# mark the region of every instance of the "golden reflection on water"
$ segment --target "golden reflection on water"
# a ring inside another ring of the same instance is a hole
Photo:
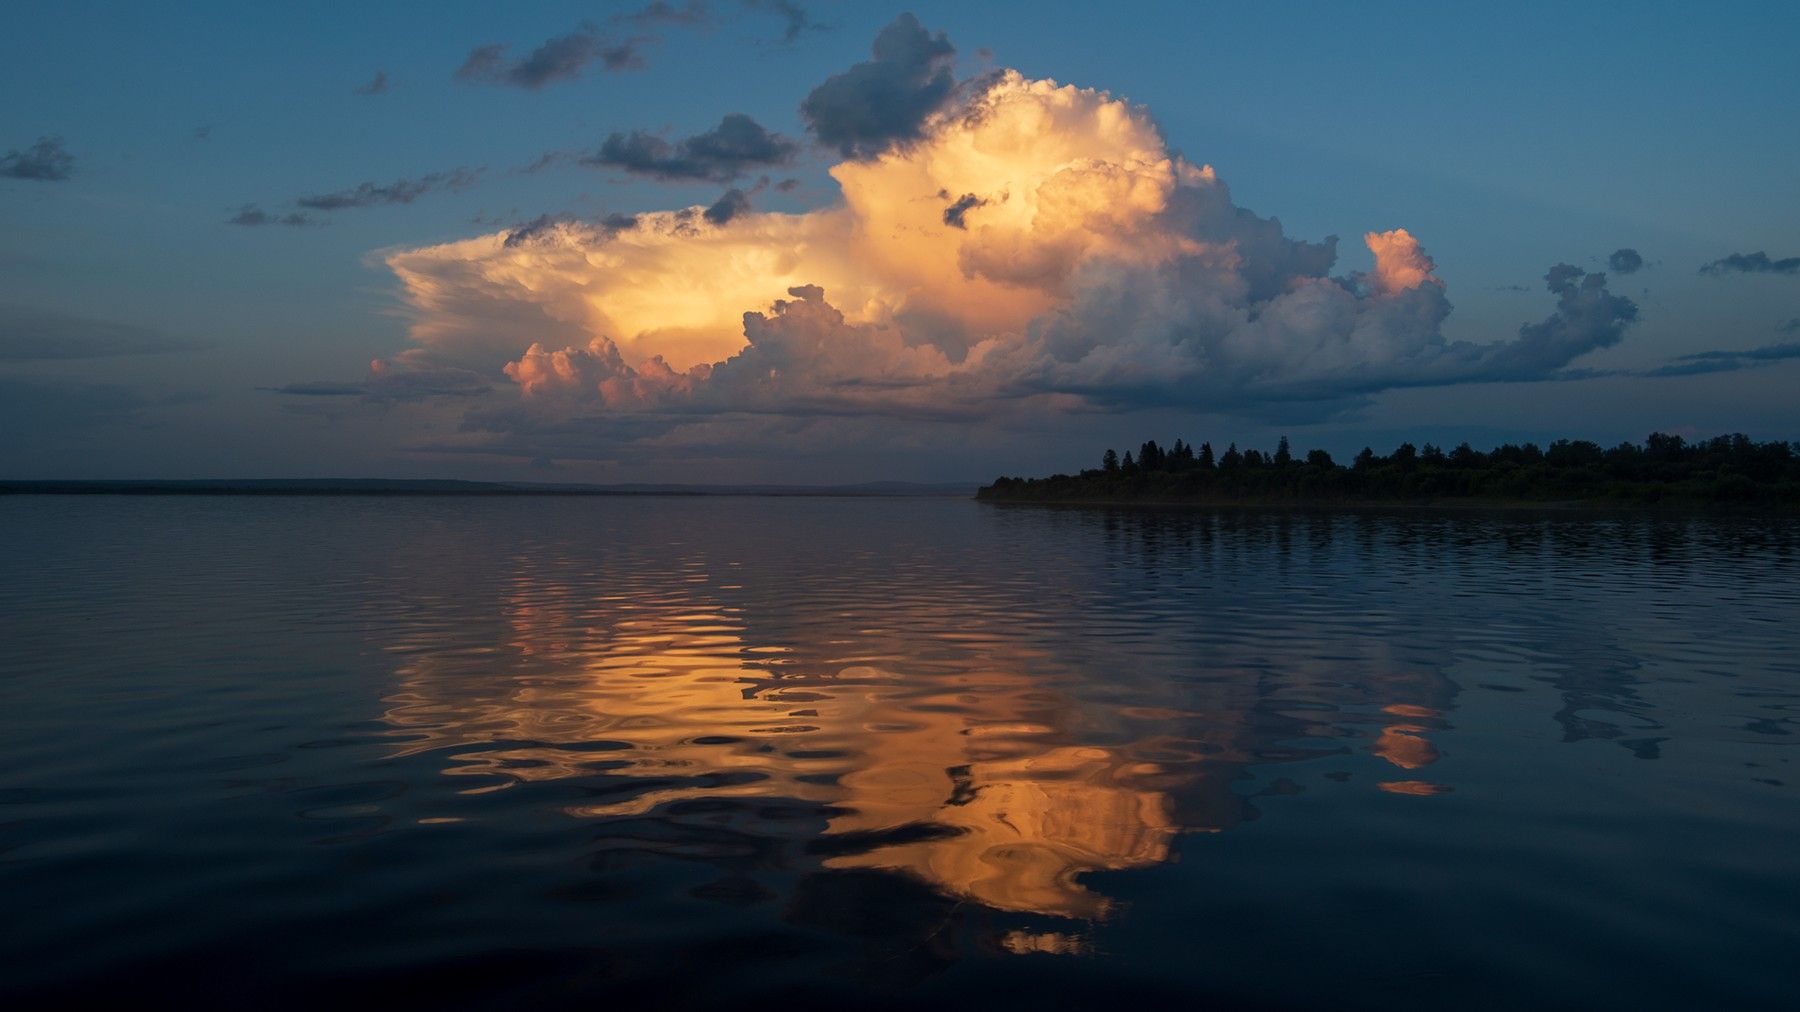
[[[1437,762],[1440,757],[1439,749],[1424,735],[1443,726],[1443,713],[1435,708],[1411,704],[1390,704],[1382,708],[1382,713],[1401,719],[1384,725],[1372,749],[1375,754],[1398,768],[1409,771],[1419,769]],[[1432,796],[1450,792],[1450,787],[1421,780],[1397,780],[1378,783],[1378,789],[1388,793],[1416,796]]]
[[[964,630],[955,607],[909,601],[904,621],[885,627],[803,630],[778,642],[755,642],[741,610],[711,599],[696,580],[675,581],[661,593],[581,599],[570,586],[520,579],[504,608],[508,634],[503,650],[475,657],[434,651],[429,633],[390,646],[404,660],[384,717],[406,741],[399,753],[447,755],[446,775],[470,778],[469,794],[575,777],[608,777],[608,792],[565,810],[582,820],[642,816],[677,801],[728,798],[785,798],[818,804],[828,814],[823,834],[850,844],[829,849],[824,868],[892,871],[999,910],[1085,919],[1105,918],[1112,902],[1081,884],[1085,873],[1146,867],[1168,859],[1176,833],[1224,829],[1242,819],[1242,801],[1227,786],[1248,760],[1251,746],[1234,730],[1201,741],[1130,729],[1193,715],[1155,707],[1114,706],[1096,734],[1090,712],[1037,673],[1049,662],[1006,638],[946,632],[925,643],[897,629]],[[1440,712],[1395,704],[1373,750],[1404,770],[1427,765],[1438,755],[1424,735]],[[1079,935],[1016,932],[1000,940],[1009,953],[1074,953],[1085,946]],[[1252,690],[1218,689],[1221,713],[1246,714],[1254,703]],[[1425,793],[1402,782],[1378,785],[1387,792]],[[1172,791],[1187,797],[1179,821]]]

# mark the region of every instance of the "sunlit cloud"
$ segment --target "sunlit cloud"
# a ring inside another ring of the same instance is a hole
[[[510,378],[520,408],[486,413],[471,430],[548,429],[579,419],[602,427],[634,415],[631,438],[732,414],[784,417],[996,418],[1161,406],[1225,412],[1282,404],[1343,404],[1395,387],[1556,378],[1573,359],[1616,343],[1637,315],[1635,304],[1606,290],[1606,276],[1559,264],[1544,276],[1556,309],[1509,341],[1449,341],[1441,331],[1452,305],[1421,240],[1404,227],[1367,231],[1373,271],[1336,276],[1337,238],[1304,241],[1235,203],[1220,175],[1171,151],[1147,110],[1107,93],[1003,71],[959,85],[947,77],[951,45],[907,16],[881,32],[872,58],[815,89],[802,110],[817,139],[847,156],[830,169],[842,202],[803,213],[759,212],[736,190],[718,202],[594,224],[545,218],[516,230],[383,254],[412,312],[410,360]],[[664,144],[646,164],[698,165],[689,140]],[[838,120],[860,101],[873,110],[862,123]]]

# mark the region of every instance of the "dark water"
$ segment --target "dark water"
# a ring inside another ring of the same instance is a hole
[[[97,499],[0,499],[0,998],[41,1003],[100,994],[143,1004],[664,1007],[690,1005],[992,1006],[1121,1004],[1632,1007],[1781,1005],[1800,982],[1800,523],[1773,520],[1444,515],[1183,514],[1002,509],[959,501],[737,499]]]

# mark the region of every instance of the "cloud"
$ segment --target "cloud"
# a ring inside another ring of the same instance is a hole
[[[818,140],[852,159],[874,157],[895,143],[917,140],[927,119],[950,101],[956,86],[952,67],[956,51],[942,31],[932,36],[912,14],[906,12],[882,30],[873,42],[871,59],[827,79],[804,98],[799,111]]]
[[[724,226],[735,218],[751,210],[751,204],[747,195],[741,189],[731,188],[703,212],[704,219],[715,226]]]
[[[35,309],[19,305],[0,304],[0,362],[61,361],[186,352],[206,347],[203,343],[173,338],[150,328]]]
[[[98,429],[139,421],[147,409],[157,406],[157,401],[127,386],[55,380],[35,380],[0,376],[0,431],[6,431],[18,448],[33,448],[45,441],[57,441],[75,431]]]
[[[420,361],[418,356],[402,354],[391,360],[372,361],[369,378],[354,382],[302,382],[264,389],[289,396],[310,397],[358,397],[373,403],[411,402],[443,397],[458,398],[479,397],[493,388],[488,378],[469,370],[452,367],[436,366]]]
[[[732,202],[645,213],[617,229],[570,221],[543,222],[522,242],[505,232],[387,254],[411,307],[415,360],[509,378],[516,402],[468,415],[465,437],[512,452],[561,456],[573,448],[631,441],[712,445],[797,436],[796,426],[866,424],[870,438],[906,438],[881,419],[950,425],[983,418],[999,427],[1040,425],[1049,416],[1162,408],[1320,419],[1385,390],[1416,386],[1571,379],[1576,358],[1617,343],[1637,316],[1637,306],[1607,290],[1606,276],[1559,264],[1544,275],[1554,309],[1505,340],[1451,341],[1442,334],[1452,303],[1421,240],[1406,229],[1370,230],[1363,238],[1375,261],[1370,272],[1334,275],[1338,241],[1289,238],[1278,222],[1238,206],[1217,173],[1171,152],[1146,110],[1104,93],[1006,72],[959,90],[954,102],[926,118],[912,142],[833,166],[843,202],[804,213],[761,212]],[[945,217],[949,195],[971,199],[957,222]]]
[[[647,28],[665,25],[694,28],[711,26],[712,18],[708,5],[698,0],[690,0],[678,6],[663,0],[656,0],[637,11],[615,15],[611,20],[614,24],[627,24],[642,28]]]
[[[986,200],[971,192],[960,197],[944,209],[942,219],[944,224],[960,229],[967,229],[966,216],[969,211],[986,204]]]
[[[11,149],[0,160],[0,177],[36,181],[61,181],[69,179],[74,169],[74,157],[64,148],[61,138],[54,136],[42,136],[31,146],[23,150]]]
[[[1642,374],[1654,377],[1675,377],[1734,371],[1765,366],[1800,358],[1800,342],[1785,342],[1739,351],[1716,350],[1690,354],[1677,357],[1668,364]]]
[[[749,10],[773,14],[783,19],[785,23],[783,41],[789,43],[796,41],[804,32],[824,30],[825,26],[814,22],[809,12],[802,6],[792,0],[744,0],[744,7]]]
[[[306,226],[320,223],[305,215],[295,212],[286,214],[270,213],[253,204],[246,204],[232,217],[226,220],[228,224],[253,227],[276,224],[288,226]]]
[[[1800,273],[1800,256],[1772,260],[1766,252],[1758,251],[1753,253],[1735,253],[1704,265],[1700,268],[1699,273],[1718,275],[1735,272],[1742,273],[1764,273],[1793,274]]]
[[[475,47],[452,77],[456,80],[468,83],[491,83],[536,90],[554,82],[577,79],[588,64],[596,62],[608,73],[639,69],[645,65],[640,50],[654,38],[641,36],[619,40],[607,37],[593,24],[584,24],[571,33],[548,40],[527,56],[517,60],[508,59],[505,44],[495,43]]]
[[[1644,260],[1637,250],[1630,248],[1621,248],[1614,251],[1608,258],[1608,267],[1612,272],[1623,275],[1633,274],[1644,267]]]
[[[389,90],[390,83],[389,78],[385,70],[377,70],[373,78],[366,83],[354,89],[353,93],[360,96],[374,96],[382,94]]]
[[[700,180],[724,183],[736,179],[757,168],[784,165],[791,161],[800,146],[779,134],[771,133],[746,114],[728,113],[714,129],[672,142],[643,131],[610,134],[596,153],[581,159],[583,164],[616,168],[663,181],[678,182]]]
[[[437,172],[413,179],[401,179],[385,185],[365,182],[355,187],[324,194],[304,195],[293,201],[299,207],[316,210],[335,210],[397,204],[409,204],[420,197],[432,192],[445,189],[455,191],[465,189],[476,181],[482,171],[459,168],[446,172]]]

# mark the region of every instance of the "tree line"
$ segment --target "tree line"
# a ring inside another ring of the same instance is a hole
[[[1367,446],[1345,465],[1320,448],[1296,457],[1284,436],[1272,453],[1230,445],[1220,454],[1206,441],[1196,447],[1178,438],[1167,448],[1152,440],[1122,454],[1107,448],[1097,468],[1036,479],[1002,477],[979,492],[979,498],[1054,501],[1083,501],[1209,499],[1224,502],[1385,502],[1475,499],[1526,501],[1610,500],[1628,504],[1673,501],[1800,504],[1800,443],[1754,441],[1740,433],[1691,442],[1675,435],[1654,432],[1642,444],[1627,442],[1608,448],[1583,440],[1558,440],[1543,448],[1534,443],[1504,444],[1483,453],[1465,442],[1451,449],[1405,442],[1383,457]]]

